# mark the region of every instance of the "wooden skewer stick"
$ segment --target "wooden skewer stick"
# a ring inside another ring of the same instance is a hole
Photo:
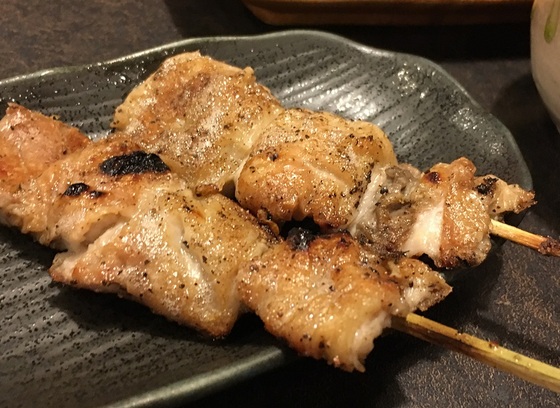
[[[456,330],[411,312],[406,318],[393,317],[392,324],[393,328],[434,344],[465,354],[477,360],[508,373],[513,374],[525,380],[546,388],[560,394],[560,369],[555,367],[504,348],[491,341],[486,341],[464,333],[460,333]]]
[[[536,250],[542,254],[560,257],[560,241],[557,240],[550,237],[546,237],[528,232],[504,223],[494,220],[491,221],[490,233],[497,236],[528,247]]]

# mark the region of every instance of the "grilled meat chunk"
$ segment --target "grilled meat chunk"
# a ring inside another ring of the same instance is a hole
[[[249,214],[224,196],[218,195],[197,198],[186,186],[184,181],[171,174],[159,178],[155,183],[148,182],[142,185],[140,179],[136,184],[135,201],[129,216],[115,223],[89,244],[79,250],[58,254],[50,271],[52,278],[56,281],[98,291],[115,291],[149,306],[153,311],[175,321],[195,328],[216,337],[228,334],[241,311],[241,306],[235,282],[238,269],[246,262],[263,254],[275,241]],[[120,187],[120,179],[102,187],[109,193]]]
[[[236,196],[241,205],[255,213],[279,221],[299,220],[310,218],[324,228],[338,228],[346,225],[354,215],[361,197],[367,186],[370,174],[374,166],[380,163],[387,165],[396,165],[396,159],[389,141],[383,132],[375,125],[361,121],[349,121],[329,113],[297,109],[288,109],[278,116],[275,121],[263,130],[241,172],[237,183]]]
[[[446,296],[451,290],[441,276],[417,260],[385,261],[359,245],[348,233],[338,233],[326,236],[316,237],[295,236],[280,244],[253,261],[239,273],[239,288],[242,299],[263,321],[268,331],[284,340],[302,355],[323,359],[336,366],[349,371],[355,370],[364,371],[364,359],[373,348],[373,341],[385,328],[389,327],[393,315],[403,316],[418,308],[425,309]]]
[[[172,172],[159,156],[142,151],[136,143],[120,139],[111,139],[94,143],[89,141],[86,146],[51,163],[36,178],[22,180],[10,206],[4,209],[7,220],[17,219],[20,230],[34,235],[40,242],[67,251],[58,254],[49,272],[55,281],[101,292],[114,292],[140,302],[170,319],[216,336],[227,335],[242,309],[235,283],[237,272],[244,263],[261,254],[276,242],[276,238],[258,224],[252,216],[232,201],[221,195],[198,197],[189,189],[185,181]],[[42,151],[49,148],[50,141],[59,139],[66,128],[59,125],[34,127],[34,120],[26,123],[31,135],[41,134],[21,147],[28,150],[20,154],[25,158],[36,152],[38,161]]]
[[[231,189],[235,174],[248,155],[261,130],[281,111],[280,105],[267,88],[257,83],[251,68],[240,69],[201,55],[197,52],[191,52],[169,58],[151,75],[128,95],[125,101],[116,110],[112,126],[116,131],[124,133],[141,145],[144,150],[163,155],[177,164],[172,169],[184,177],[192,188],[204,185],[215,186],[216,190]]]
[[[378,167],[372,174],[372,179],[360,203],[357,216],[349,225],[350,231],[361,241],[373,246],[381,253],[404,253],[408,256],[428,255],[438,267],[453,268],[466,264],[475,266],[484,260],[491,246],[489,232],[491,219],[498,219],[508,212],[520,212],[534,203],[534,194],[514,185],[510,185],[493,176],[475,177],[475,166],[465,157],[448,164],[439,163],[423,174],[409,165]]]
[[[83,148],[90,141],[78,129],[71,127],[37,112],[31,111],[17,104],[9,103],[5,115],[0,121],[0,223],[20,226],[22,221],[14,214],[13,207],[18,205],[16,196],[23,183],[40,175],[48,165],[76,150]]]

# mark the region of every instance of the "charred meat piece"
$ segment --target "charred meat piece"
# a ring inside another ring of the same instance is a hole
[[[239,288],[242,299],[263,321],[268,331],[284,340],[293,348],[303,355],[326,360],[330,363],[347,371],[364,370],[364,359],[373,348],[373,340],[389,326],[393,315],[403,316],[416,309],[425,309],[445,297],[451,290],[441,276],[418,260],[385,261],[362,247],[347,233],[338,233],[314,238],[292,238],[273,248],[244,268],[239,275]]]
[[[297,109],[289,109],[280,114],[273,123],[264,128],[240,174],[237,184],[236,196],[241,205],[258,215],[261,209],[264,215],[280,222],[308,218],[324,228],[338,228],[346,225],[355,213],[361,197],[365,190],[373,167],[379,164],[394,165],[396,160],[391,144],[383,132],[375,125],[361,121],[349,121],[329,113]]]
[[[113,292],[140,302],[168,318],[214,336],[223,336],[229,332],[242,308],[235,283],[238,270],[244,263],[261,254],[276,242],[276,238],[258,224],[252,216],[232,201],[221,195],[198,197],[189,189],[185,181],[170,171],[164,160],[156,155],[144,152],[136,143],[111,139],[89,144],[51,163],[35,178],[17,180],[20,184],[9,207],[3,208],[7,220],[17,219],[20,230],[34,235],[40,242],[66,251],[58,254],[49,272],[55,281],[100,292]],[[34,127],[35,120],[25,123],[34,139],[24,145],[26,150],[20,154],[31,159],[33,151],[41,161],[42,152],[49,149],[50,143],[59,140],[66,128],[60,125]]]
[[[467,159],[461,158],[449,164],[439,163],[423,174],[409,165],[378,167],[372,174],[372,179],[360,203],[357,216],[349,225],[350,231],[361,241],[373,246],[381,253],[403,253],[410,256],[428,255],[438,267],[453,268],[466,264],[477,265],[484,260],[491,246],[489,232],[491,219],[498,219],[508,212],[520,212],[534,203],[534,194],[514,185],[509,185],[495,176],[475,177],[475,166]]]
[[[112,226],[131,218],[136,208],[138,194],[147,186],[154,185],[161,180],[169,178],[170,170],[164,173],[149,171],[142,173],[134,173],[114,175],[102,168],[107,161],[126,156],[130,158],[139,151],[140,147],[132,143],[108,141],[104,140],[96,143],[91,142],[84,148],[55,162],[45,169],[40,176],[22,184],[17,196],[18,202],[17,213],[23,221],[21,228],[22,232],[34,235],[42,244],[61,249],[77,250],[88,246],[106,230]]]
[[[162,154],[176,164],[172,168],[184,177],[192,188],[207,185],[215,186],[217,190],[231,189],[235,174],[248,155],[261,130],[281,111],[280,105],[267,88],[257,83],[251,68],[240,69],[201,55],[197,52],[191,52],[169,58],[151,75],[128,95],[123,104],[116,109],[112,126],[118,133],[122,132],[138,143],[148,152]]]

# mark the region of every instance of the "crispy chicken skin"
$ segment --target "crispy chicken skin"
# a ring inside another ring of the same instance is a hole
[[[230,331],[242,307],[235,285],[236,273],[244,263],[259,255],[275,243],[276,239],[249,214],[235,203],[220,194],[197,198],[185,181],[173,173],[159,156],[143,152],[136,143],[120,139],[112,139],[88,144],[84,147],[52,163],[37,177],[22,183],[17,191],[7,219],[19,219],[21,231],[34,235],[40,242],[67,251],[58,254],[49,272],[55,281],[101,292],[114,292],[140,302],[170,319],[215,336],[224,336]],[[51,130],[64,127],[50,127],[49,133],[33,139],[37,142],[25,145],[37,153],[41,151],[39,144],[49,144],[50,139],[56,140],[61,135]]]
[[[82,148],[90,141],[79,130],[52,119],[37,112],[31,111],[17,104],[9,103],[5,115],[0,121],[0,222],[18,226],[22,221],[12,215],[10,208],[18,203],[15,196],[20,188],[21,184],[41,174],[46,167],[57,160],[74,151]]]
[[[419,307],[425,309],[446,296],[451,290],[441,276],[417,260],[406,259],[401,262],[385,262],[372,253],[359,246],[349,234],[341,233],[318,237],[309,237],[305,231],[298,233],[253,261],[239,273],[239,289],[243,300],[263,321],[268,331],[284,340],[293,348],[303,355],[326,360],[330,363],[347,371],[364,371],[363,361],[373,347],[373,341],[390,324],[392,315],[403,316]]]
[[[316,112],[300,109],[284,109],[267,88],[257,83],[251,68],[239,69],[196,53],[186,53],[167,59],[156,72],[134,89],[117,109],[113,121],[114,129],[131,137],[147,151],[163,155],[178,163],[169,165],[184,177],[191,187],[201,190],[206,186],[213,186],[215,190],[230,193],[236,187],[236,197],[241,204],[262,218],[279,222],[309,217],[322,226],[337,227],[345,225],[353,215],[374,163],[397,164],[389,139],[377,126],[363,121],[352,121],[324,112]]]
[[[197,52],[191,52],[169,58],[151,75],[128,95],[123,104],[116,109],[112,125],[116,131],[125,133],[139,143],[147,151],[163,155],[178,163],[172,168],[185,178],[191,187],[206,185],[214,186],[218,190],[230,186],[240,166],[248,155],[260,130],[270,122],[281,110],[280,104],[264,86],[257,84],[251,68],[240,69],[201,55]]]
[[[241,172],[237,183],[236,196],[241,205],[264,218],[270,217],[277,221],[301,220],[310,217],[321,227],[336,228],[346,225],[354,215],[361,197],[367,186],[371,170],[377,163],[396,164],[396,158],[389,140],[377,126],[363,121],[350,121],[326,112],[314,112],[302,109],[289,109],[280,114],[273,123],[266,127],[258,139]]]

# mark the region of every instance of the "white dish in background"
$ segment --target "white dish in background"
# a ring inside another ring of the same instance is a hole
[[[560,129],[560,25],[560,0],[535,0],[531,17],[531,64],[533,77],[538,91],[556,126]]]

